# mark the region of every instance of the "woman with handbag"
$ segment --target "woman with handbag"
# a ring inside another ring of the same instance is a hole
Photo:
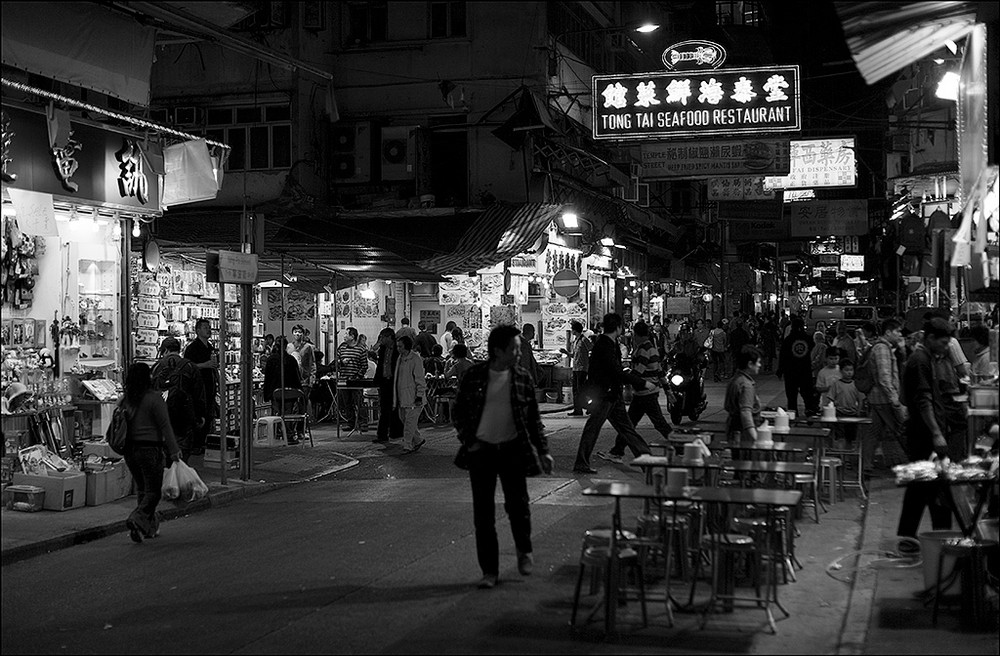
[[[472,366],[465,374],[458,391],[454,414],[458,437],[462,444],[455,463],[469,470],[473,501],[473,509],[478,561],[483,574],[478,587],[489,590],[497,585],[499,578],[499,549],[495,523],[495,491],[498,477],[503,488],[505,503],[517,552],[517,567],[522,575],[531,575],[533,564],[529,500],[525,476],[551,472],[553,464],[543,430],[532,380],[528,373],[518,362],[520,351],[520,332],[515,326],[503,325],[491,330],[487,344],[489,361]],[[533,448],[537,450],[541,465],[535,457]]]
[[[155,510],[160,500],[164,473],[164,448],[172,461],[180,461],[180,450],[170,423],[167,406],[160,393],[152,390],[150,366],[140,362],[131,365],[128,370],[125,383],[125,393],[122,403],[127,419],[127,434],[124,458],[134,480],[137,492],[137,507],[127,518],[126,525],[134,542],[141,543],[143,539],[157,537],[159,530],[159,519]]]

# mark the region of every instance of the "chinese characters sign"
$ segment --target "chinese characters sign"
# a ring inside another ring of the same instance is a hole
[[[729,200],[764,200],[773,199],[775,195],[774,190],[765,190],[763,186],[763,177],[737,176],[722,176],[709,179],[707,199],[712,201]]]
[[[865,235],[869,229],[867,200],[818,200],[784,204],[785,215],[790,214],[790,237],[795,238],[811,238],[816,236],[845,235]]]
[[[790,143],[788,139],[748,139],[739,141],[723,141],[676,143],[667,142],[643,144],[641,148],[642,178],[647,179],[707,177],[721,175],[741,175],[756,176],[782,174],[790,170]]]
[[[658,72],[624,75],[601,75],[593,77],[593,135],[595,139],[632,139],[799,131],[800,127],[798,65],[723,69],[704,71]]]
[[[789,175],[777,177],[766,177],[765,186],[771,189],[784,189],[826,187],[856,187],[856,176],[855,139],[851,137],[843,138],[796,140],[791,140],[791,170]]]

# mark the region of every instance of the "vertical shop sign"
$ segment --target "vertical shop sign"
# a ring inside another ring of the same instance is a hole
[[[142,153],[134,140],[124,137],[122,148],[115,152],[115,157],[119,164],[118,187],[121,198],[134,197],[144,206],[148,201],[148,181],[145,174]]]

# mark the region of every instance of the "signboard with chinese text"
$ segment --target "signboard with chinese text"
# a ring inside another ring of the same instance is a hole
[[[736,221],[729,223],[729,239],[733,242],[774,242],[788,240],[788,225],[781,217],[776,216],[771,218],[764,218],[747,221]]]
[[[789,231],[792,238],[801,237],[857,235],[867,234],[869,230],[867,200],[815,200],[784,204],[784,211],[789,218]]]
[[[772,190],[765,190],[763,186],[763,177],[737,176],[722,176],[709,179],[707,199],[711,201],[728,200],[768,200],[774,198],[776,192]]]
[[[798,131],[801,126],[798,65],[778,66],[723,69],[705,71],[663,72],[593,76],[593,138],[598,139],[637,139]]]
[[[643,144],[640,153],[642,179],[695,178],[722,175],[746,175],[750,176],[781,175],[790,172],[790,141],[786,139],[746,139],[735,141],[713,141],[678,143],[663,142]]]
[[[840,257],[840,267],[841,271],[849,271],[856,272],[865,270],[865,255],[843,254]]]
[[[780,201],[761,200],[748,202],[728,201],[720,201],[718,207],[718,220],[723,221],[733,222],[765,220],[780,220],[782,216],[782,205]]]
[[[786,189],[828,187],[855,187],[857,178],[857,168],[854,137],[841,138],[792,140],[790,152],[791,162],[791,172],[785,176],[769,176],[765,178],[765,186],[772,189]]]
[[[18,176],[9,186],[82,202],[98,203],[105,207],[159,214],[159,177],[149,168],[137,146],[141,141],[140,137],[92,125],[75,118],[71,120],[72,140],[80,145],[72,154],[69,179],[76,187],[76,191],[69,191],[54,171],[45,114],[4,105],[3,110],[12,134],[5,156],[9,158],[4,171]]]

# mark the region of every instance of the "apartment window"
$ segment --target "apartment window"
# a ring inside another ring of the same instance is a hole
[[[716,4],[717,16],[717,25],[734,25],[761,26],[763,22],[763,12],[760,2],[752,0],[717,0]]]
[[[353,1],[348,3],[348,16],[349,30],[348,39],[349,43],[358,44],[387,40],[388,9],[386,0],[372,0],[370,1]]]
[[[430,3],[430,38],[459,37],[466,36],[466,1],[440,1]]]
[[[211,127],[205,131],[205,137],[228,144],[231,148],[227,167],[229,171],[285,169],[291,166],[291,136],[290,105],[283,104],[258,107],[214,107],[207,110],[207,124]]]

